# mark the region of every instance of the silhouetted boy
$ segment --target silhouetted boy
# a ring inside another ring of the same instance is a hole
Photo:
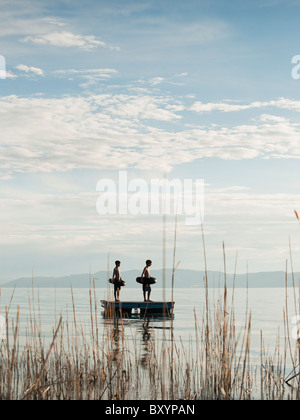
[[[120,273],[120,268],[121,262],[120,261],[116,261],[115,263],[116,267],[114,268],[113,275],[113,280],[115,281],[114,288],[114,296],[116,301],[119,301],[120,295],[120,291],[121,287],[120,287],[119,283],[122,279]]]
[[[147,279],[150,279],[151,275],[150,274],[150,268],[152,264],[152,262],[151,260],[147,260],[146,262],[146,266],[143,271],[141,278],[144,278],[143,288],[144,302],[151,302],[150,299],[151,291],[151,287],[149,283],[147,283]],[[146,294],[148,294],[148,296],[146,299]]]

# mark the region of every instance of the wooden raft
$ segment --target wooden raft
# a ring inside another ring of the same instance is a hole
[[[128,315],[131,315],[133,310],[143,315],[148,314],[164,314],[168,315],[173,313],[175,302],[150,302],[128,301],[122,301],[118,302],[112,301],[101,300],[101,304],[105,311],[106,312],[116,312]]]

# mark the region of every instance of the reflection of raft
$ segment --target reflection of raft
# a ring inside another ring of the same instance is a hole
[[[152,285],[157,283],[157,279],[151,277],[149,278],[144,278],[138,277],[136,280],[136,282],[143,285],[145,284]]]
[[[126,286],[126,282],[122,280],[118,281],[117,281],[114,279],[109,279],[109,283],[117,286],[118,287],[124,287]]]

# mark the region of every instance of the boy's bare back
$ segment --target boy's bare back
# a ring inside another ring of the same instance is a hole
[[[121,278],[120,277],[120,271],[119,267],[115,267],[114,270],[113,274],[114,280],[115,278],[118,282]]]
[[[146,266],[143,271],[142,277],[148,278],[147,279],[151,277],[150,274],[150,268],[147,266]]]

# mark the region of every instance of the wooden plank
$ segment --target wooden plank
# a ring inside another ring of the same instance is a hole
[[[140,309],[143,313],[147,312],[156,313],[154,312],[162,313],[166,310],[169,311],[173,311],[175,302],[153,302],[131,301],[127,301],[121,302],[101,300],[102,307],[106,310],[113,310],[117,311],[130,312],[134,309]]]
[[[175,305],[175,302],[165,302],[148,302],[128,301],[121,301],[119,302],[115,301],[111,301],[101,300],[102,306],[115,306],[130,307],[134,308],[145,307],[158,307],[171,306],[171,307]]]

